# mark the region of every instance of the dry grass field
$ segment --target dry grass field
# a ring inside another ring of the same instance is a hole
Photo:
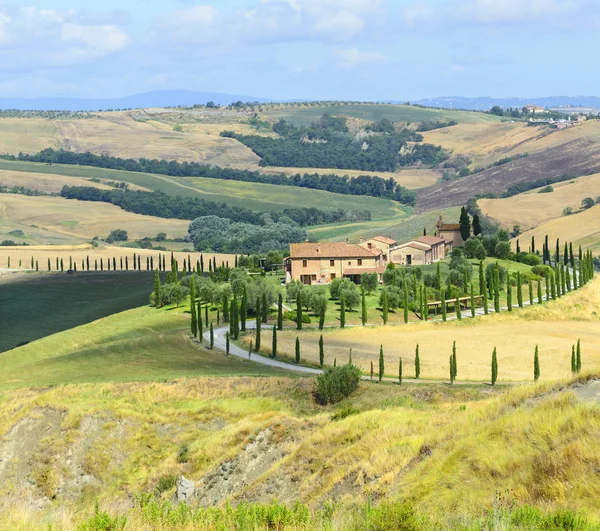
[[[550,241],[554,242],[558,237],[561,242],[568,241],[572,241],[575,247],[580,245],[585,249],[591,249],[594,255],[600,255],[600,205],[597,205],[587,210],[568,216],[564,216],[553,219],[521,234],[518,238],[523,242],[528,242],[533,235],[538,243],[542,243],[547,234]]]
[[[17,154],[20,152],[27,153],[34,153],[39,151],[48,147],[58,148],[57,139],[57,131],[56,127],[57,121],[40,118],[2,118],[0,121],[0,153]]]
[[[8,256],[11,260],[11,269],[19,269],[19,260],[23,269],[30,268],[32,256],[34,261],[38,261],[40,271],[47,271],[47,262],[50,257],[52,271],[55,271],[56,258],[62,259],[66,270],[70,256],[77,265],[77,269],[81,270],[81,263],[89,257],[92,269],[95,260],[104,259],[104,270],[108,270],[106,263],[114,257],[117,261],[117,266],[119,270],[120,259],[128,257],[129,269],[133,271],[133,255],[140,256],[142,269],[146,270],[146,257],[154,256],[154,264],[156,268],[159,255],[166,255],[165,251],[132,248],[109,245],[100,245],[96,247],[85,243],[77,245],[63,245],[16,247],[0,247],[0,269],[8,267]],[[206,270],[208,270],[208,261],[215,258],[218,266],[228,262],[232,268],[235,261],[235,255],[215,253],[181,252],[176,250],[173,254],[179,265],[179,269],[182,270],[184,259],[190,258],[194,268],[202,253]],[[168,266],[170,258],[170,251],[166,261]]]
[[[0,186],[5,186],[9,187],[16,186],[20,186],[47,193],[58,193],[64,185],[73,186],[91,186],[102,189],[112,189],[109,185],[93,182],[87,179],[53,174],[31,173],[0,169]],[[143,188],[131,184],[130,189],[141,189]]]
[[[404,377],[414,377],[415,345],[420,344],[421,378],[448,378],[448,359],[452,351],[453,340],[457,343],[458,379],[476,381],[489,381],[492,350],[497,347],[500,381],[529,381],[533,379],[533,358],[535,346],[539,345],[541,371],[541,379],[552,380],[568,377],[570,373],[571,346],[581,338],[583,364],[586,370],[600,370],[600,316],[597,312],[600,302],[600,278],[589,285],[555,302],[538,307],[454,322],[421,323],[396,326],[360,327],[324,330],[325,363],[332,366],[335,358],[339,364],[347,362],[351,347],[353,361],[368,375],[372,361],[377,372],[380,343],[384,348],[387,376],[397,376],[399,357],[403,359]],[[293,358],[296,336],[300,337],[303,359],[318,364],[320,331],[286,331],[278,335],[278,349],[281,354]]]
[[[563,210],[569,206],[575,213],[580,209],[582,200],[587,197],[595,198],[600,196],[600,173],[588,176],[582,177],[570,181],[566,181],[553,185],[554,192],[548,193],[539,193],[538,189],[509,198],[497,199],[480,199],[478,203],[484,213],[498,221],[506,228],[512,228],[516,224],[520,224],[522,232],[539,226],[552,220],[563,216]]]
[[[93,203],[66,199],[59,197],[32,197],[4,193],[0,197],[0,218],[27,233],[32,226],[51,232],[89,240],[95,236],[102,238],[107,236],[114,229],[127,229],[130,240],[154,236],[160,232],[165,232],[169,238],[182,237],[187,233],[189,221],[146,216],[125,211],[114,205],[106,203]]]

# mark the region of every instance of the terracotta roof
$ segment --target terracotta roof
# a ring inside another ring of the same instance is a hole
[[[420,236],[422,237],[416,238],[415,238],[414,242],[415,241],[429,245],[435,245],[443,243],[447,240],[444,239],[436,236]]]
[[[376,273],[381,274],[385,271],[386,267],[384,266],[378,266],[374,267],[349,267],[344,269],[343,274],[346,275],[359,275],[365,273]]]
[[[397,241],[383,236],[377,236],[371,239],[390,245],[393,245],[397,243]]]
[[[380,255],[381,251],[377,249],[369,250],[362,247],[356,244],[351,244],[335,242],[319,242],[317,243],[294,243],[290,245],[290,258],[373,258]]]

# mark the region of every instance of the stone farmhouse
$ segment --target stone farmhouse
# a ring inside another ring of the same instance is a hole
[[[315,243],[296,243],[290,245],[290,256],[285,259],[286,283],[295,280],[308,284],[327,284],[337,278],[348,278],[357,283],[363,273],[377,273],[380,281],[383,281],[383,273],[389,262],[405,266],[431,264],[442,260],[450,255],[454,247],[464,246],[459,224],[445,224],[441,216],[436,226],[437,236],[422,236],[401,244],[389,237],[378,236],[365,240],[361,239],[359,244],[323,242]]]
[[[286,283],[292,280],[298,280],[305,284],[326,284],[337,278],[346,277],[358,283],[361,273],[377,273],[381,281],[385,266],[382,261],[382,252],[377,249],[370,250],[356,244],[324,242],[314,243],[305,242],[290,244],[290,256],[285,259]]]

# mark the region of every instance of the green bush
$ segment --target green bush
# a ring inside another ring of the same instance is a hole
[[[543,265],[539,265],[532,267],[531,271],[533,275],[536,275],[540,277],[547,278],[548,273],[553,271],[552,270],[549,266]]]
[[[333,404],[339,402],[354,392],[358,387],[361,376],[361,372],[359,368],[353,365],[345,365],[326,369],[316,380],[315,383],[314,396],[316,401],[321,404]]]
[[[553,186],[549,185],[542,188],[537,192],[540,193],[550,193],[554,192],[554,190]]]
[[[297,321],[296,312],[297,311],[286,311],[288,312],[284,312],[283,316],[284,320],[287,320],[295,322]],[[305,324],[310,324],[311,322],[311,318],[307,314],[303,312],[302,315],[302,323]]]
[[[333,421],[337,421],[342,420],[348,417],[349,416],[354,415],[360,413],[360,410],[357,409],[352,407],[353,406],[349,406],[337,411],[331,416],[331,420]]]
[[[164,492],[168,491],[175,487],[177,482],[177,477],[174,475],[170,475],[168,476],[164,476],[160,477],[155,488],[156,495],[159,495]]]
[[[78,531],[119,531],[125,528],[126,522],[126,517],[115,516],[113,519],[108,513],[99,510],[98,504],[96,501],[94,515],[77,526]]]

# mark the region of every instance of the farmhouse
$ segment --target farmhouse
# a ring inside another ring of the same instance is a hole
[[[364,273],[377,273],[381,281],[385,267],[382,262],[382,252],[376,248],[370,250],[356,244],[324,242],[314,243],[307,242],[290,244],[290,257],[285,259],[286,282],[297,279],[305,284],[326,284],[337,278],[346,277],[358,283],[360,275]]]
[[[407,242],[393,247],[390,252],[390,262],[408,266],[413,265],[425,265],[433,263],[443,259],[451,253],[453,245],[452,240],[447,240],[443,238],[435,236],[423,236]]]
[[[439,237],[452,242],[452,247],[456,248],[464,246],[465,241],[462,237],[459,224],[448,224],[444,222],[442,216],[440,216],[438,222],[436,223],[437,235]]]
[[[382,236],[376,236],[376,237],[363,241],[363,238],[360,239],[359,245],[364,248],[370,251],[375,251],[379,250],[382,254],[382,260],[384,264],[388,261],[390,254],[392,248],[397,245],[397,241],[391,238]]]
[[[546,112],[545,108],[534,104],[530,104],[526,106],[526,108],[527,112],[531,114],[537,114],[544,113]]]

